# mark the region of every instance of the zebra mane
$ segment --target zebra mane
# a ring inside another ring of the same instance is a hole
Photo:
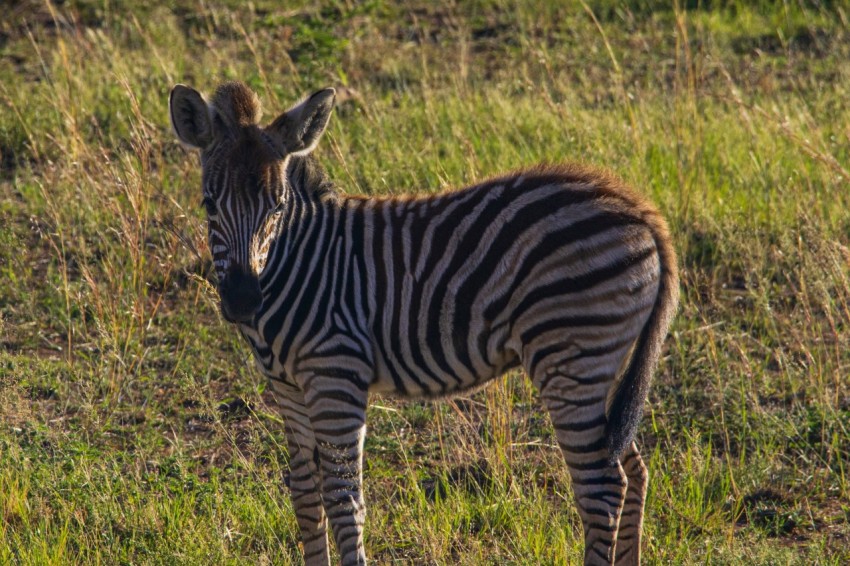
[[[291,157],[287,166],[287,179],[291,187],[306,197],[321,202],[336,201],[339,196],[333,183],[322,168],[317,159],[310,155],[296,156]]]

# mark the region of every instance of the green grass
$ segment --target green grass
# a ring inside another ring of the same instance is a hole
[[[243,343],[218,315],[200,202],[198,160],[180,147],[167,126],[167,94],[178,81],[209,92],[223,79],[244,79],[262,95],[268,120],[310,90],[336,85],[343,96],[317,153],[343,192],[374,194],[436,191],[543,161],[581,160],[610,168],[652,197],[670,221],[682,267],[682,302],[638,435],[651,471],[644,552],[649,564],[843,564],[850,561],[850,111],[850,9],[843,2],[632,1],[479,0],[438,5],[420,0],[291,2],[170,2],[142,6],[126,1],[83,0],[54,5],[32,1],[8,9],[0,26],[0,563],[40,564],[92,563],[271,564],[300,562],[297,532],[284,482],[287,459],[281,421]],[[367,551],[377,563],[578,563],[583,545],[567,474],[536,392],[516,374],[473,396],[438,404],[373,399],[366,459]]]

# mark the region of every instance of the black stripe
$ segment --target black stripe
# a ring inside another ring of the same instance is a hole
[[[305,554],[305,562],[309,563],[309,559],[315,556],[326,553],[326,547],[323,546],[317,549],[312,552]],[[323,533],[309,540],[305,540],[305,545],[307,542],[311,542],[327,534],[323,532]]]
[[[613,514],[610,509],[604,509],[597,507],[593,506],[583,505],[582,507],[586,514],[612,518]]]
[[[357,408],[363,410],[366,408],[366,399],[357,397],[346,391],[337,389],[323,391],[311,399],[306,405],[309,408],[313,407],[316,403],[328,400],[340,401]]]
[[[638,313],[632,312],[617,312],[619,313],[599,314],[569,315],[549,319],[531,326],[521,333],[520,340],[523,345],[529,344],[541,335],[554,330],[571,330],[576,328],[589,326],[593,327],[618,325],[633,318]]]
[[[600,540],[595,541],[601,543],[608,547],[608,552],[603,552],[599,550],[594,546],[591,546],[590,550],[595,554],[607,562],[609,562],[609,556],[611,544],[612,543]]]
[[[579,432],[589,430],[600,426],[604,426],[607,422],[606,416],[602,413],[591,419],[586,421],[559,422],[552,424],[556,430],[568,432]]]
[[[311,422],[316,423],[327,420],[356,420],[362,424],[362,412],[348,412],[340,410],[327,409],[329,410],[319,411],[311,416]]]
[[[334,367],[322,367],[321,369],[313,370],[317,373],[306,381],[305,386],[306,388],[313,380],[319,378],[330,378],[344,380],[353,384],[362,391],[367,391],[369,383],[355,372],[346,368]]]
[[[319,427],[314,427],[314,431],[317,436],[323,436],[331,438],[339,438],[360,430],[366,425],[363,422],[346,426],[339,426],[327,428]]]
[[[608,532],[615,532],[618,528],[612,525],[595,522],[589,522],[587,525],[587,530],[593,529]]]
[[[559,446],[564,450],[572,453],[581,454],[585,454],[597,452],[603,450],[607,445],[605,436],[601,436],[590,443],[572,445],[562,442],[559,438]]]
[[[319,353],[315,353],[307,351],[302,355],[295,358],[295,365],[300,368],[305,369],[310,367],[310,362],[315,362],[320,363],[324,359],[332,359],[342,357],[346,357],[353,358],[360,361],[365,365],[370,367],[374,364],[372,358],[360,348],[355,348],[342,342],[338,342],[329,348],[322,348]],[[346,335],[354,341],[354,336]]]
[[[579,463],[571,462],[567,465],[571,470],[582,471],[601,469],[605,469],[609,468],[608,460],[607,458],[603,458],[584,463]]]

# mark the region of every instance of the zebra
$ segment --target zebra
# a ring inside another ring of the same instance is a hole
[[[190,87],[176,84],[169,96],[171,126],[181,143],[200,152],[203,198],[222,317],[238,326],[280,404],[289,453],[291,498],[307,564],[329,564],[328,524],[343,565],[364,564],[362,464],[368,398],[371,393],[434,399],[471,390],[517,367],[525,370],[548,411],[569,472],[584,534],[584,564],[638,564],[648,475],[634,438],[652,375],[678,302],[677,260],[667,224],[655,207],[612,174],[583,164],[541,165],[433,196],[365,197],[339,193],[311,154],[327,126],[335,101],[334,88],[317,91],[263,127],[258,95],[240,81],[221,84],[209,100]]]

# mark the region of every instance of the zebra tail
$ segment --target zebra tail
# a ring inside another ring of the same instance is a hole
[[[637,340],[627,367],[616,385],[616,389],[611,397],[605,430],[610,464],[615,464],[626,448],[634,439],[642,414],[652,376],[661,354],[663,343],[677,308],[679,292],[678,271],[676,257],[666,223],[657,213],[650,212],[643,215],[653,233],[659,255],[661,275],[657,297],[649,318]]]

